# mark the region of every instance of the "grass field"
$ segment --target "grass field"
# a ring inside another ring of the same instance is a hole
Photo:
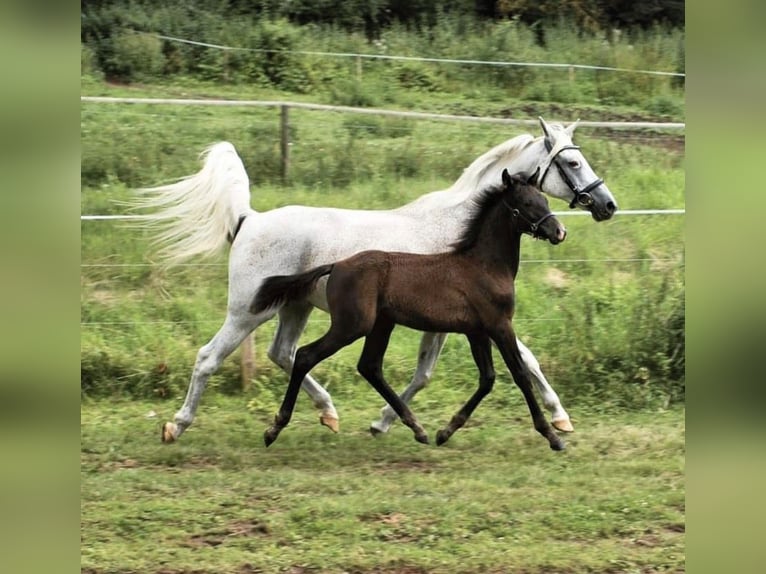
[[[159,444],[159,422],[172,414],[166,401],[84,401],[81,426],[82,570],[87,573],[251,573],[255,572],[400,573],[644,573],[684,571],[685,508],[684,485],[684,410],[597,413],[589,408],[573,409],[578,430],[567,438],[568,450],[555,454],[534,430],[517,391],[505,380],[499,383],[468,424],[443,447],[416,444],[409,430],[399,424],[385,437],[373,438],[365,429],[377,413],[378,399],[372,390],[353,409],[341,402],[342,432],[334,435],[317,424],[315,411],[302,395],[292,422],[268,450],[262,444],[262,433],[271,420],[277,401],[248,408],[247,398],[206,394],[195,425],[174,445]],[[415,410],[432,438],[458,406],[458,396],[453,401],[423,404]]]

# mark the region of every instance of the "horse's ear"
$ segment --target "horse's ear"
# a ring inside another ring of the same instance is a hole
[[[512,179],[507,169],[503,169],[502,174],[502,180],[503,184],[507,187],[510,187],[512,183]]]
[[[580,120],[578,119],[565,128],[565,132],[569,135],[570,139],[573,137],[573,134]]]
[[[538,117],[541,127],[546,138],[548,138],[552,142],[554,139],[552,135],[550,127],[545,121],[542,117]]]

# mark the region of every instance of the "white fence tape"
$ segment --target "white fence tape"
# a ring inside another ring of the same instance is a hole
[[[81,96],[81,103],[117,103],[159,105],[174,105],[240,107],[283,107],[321,111],[374,115],[443,121],[462,121],[499,124],[536,126],[540,123],[535,119],[500,118],[443,114],[408,111],[399,111],[374,108],[364,108],[318,104],[302,102],[246,100],[147,98],[122,97]],[[685,123],[679,122],[616,122],[580,121],[577,127],[605,127],[619,129],[685,129]]]
[[[332,57],[386,60],[473,65],[483,65],[499,67],[534,67],[564,69],[577,69],[631,73],[662,76],[685,77],[685,73],[624,68],[581,64],[532,62],[490,61],[467,59],[451,59],[424,57],[401,56],[380,54],[333,52],[261,49],[236,47],[184,39],[170,36],[140,32],[135,33],[142,34],[169,41],[228,51],[233,51],[263,53],[276,53]]]

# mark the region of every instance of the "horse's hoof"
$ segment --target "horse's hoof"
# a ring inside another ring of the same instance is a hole
[[[177,425],[171,422],[167,422],[162,426],[161,433],[161,438],[162,442],[167,444],[175,441],[177,434]]]
[[[369,432],[370,432],[372,436],[376,437],[382,435],[383,431],[379,429],[372,425],[369,428]]]
[[[429,442],[428,438],[426,434],[415,434],[415,440],[420,443],[423,444],[429,444]]]
[[[320,424],[327,427],[335,433],[339,433],[339,420],[335,417],[324,415],[320,417]]]
[[[573,432],[574,430],[573,426],[570,419],[562,419],[556,420],[551,421],[552,426],[559,431],[567,433]]]
[[[563,441],[557,440],[559,441],[551,441],[550,444],[550,448],[555,451],[562,451],[566,449],[566,445]]]
[[[437,432],[436,441],[436,446],[440,446],[447,442],[451,435],[451,434],[447,432],[447,431],[443,429]]]
[[[264,442],[266,447],[268,447],[278,438],[279,431],[275,431],[272,427],[264,432]]]

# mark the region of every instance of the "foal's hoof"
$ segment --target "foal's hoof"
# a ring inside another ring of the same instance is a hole
[[[418,433],[414,435],[415,440],[420,443],[423,444],[429,444],[428,436],[424,433]]]
[[[552,426],[559,431],[568,433],[574,431],[574,429],[570,419],[561,419],[559,420],[555,420],[551,421]]]
[[[560,440],[552,440],[554,441],[550,441],[550,448],[555,451],[561,451],[566,449],[566,446],[564,442]]]
[[[264,433],[264,442],[266,447],[269,447],[277,438],[279,434],[279,430],[275,430],[274,428],[268,428]]]
[[[177,424],[170,422],[166,422],[161,429],[161,438],[162,442],[167,444],[175,441],[177,434]]]
[[[442,429],[437,432],[436,441],[436,446],[440,446],[447,442],[452,435],[446,429]]]
[[[339,433],[339,421],[337,418],[325,415],[320,416],[320,424],[327,427],[335,433]]]

